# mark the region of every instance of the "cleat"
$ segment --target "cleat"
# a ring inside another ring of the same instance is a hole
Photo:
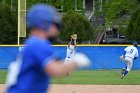
[[[65,76],[65,78],[69,77],[69,76],[68,72]]]
[[[124,76],[122,74],[121,79],[124,79]]]

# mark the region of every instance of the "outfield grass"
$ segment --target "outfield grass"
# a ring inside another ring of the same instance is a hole
[[[5,83],[6,75],[6,71],[4,70],[0,70],[0,84],[4,84]]]
[[[96,84],[103,85],[140,85],[140,70],[130,71],[130,74],[129,72],[125,79],[121,79],[120,76],[121,75],[120,72],[122,71],[118,70],[98,70],[94,71],[96,70],[91,71],[87,70],[82,70],[84,71],[77,71],[73,73],[68,77],[66,78],[52,79],[52,83],[57,84],[94,84],[98,85]],[[0,73],[0,83],[4,83],[5,82],[6,72],[7,71],[1,70]]]

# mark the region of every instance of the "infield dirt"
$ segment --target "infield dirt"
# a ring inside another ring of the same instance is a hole
[[[53,84],[50,86],[50,90],[49,93],[140,93],[140,85],[82,85],[66,84]],[[3,93],[5,88],[5,85],[4,84],[0,84],[0,93]]]

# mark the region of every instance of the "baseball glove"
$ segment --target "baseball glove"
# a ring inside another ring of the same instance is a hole
[[[120,60],[123,61],[125,60],[123,56],[124,55],[120,56]]]
[[[77,34],[74,34],[72,35],[71,36],[72,39],[77,39]]]

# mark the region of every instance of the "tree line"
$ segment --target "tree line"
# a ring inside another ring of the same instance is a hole
[[[70,35],[75,33],[78,34],[78,42],[81,43],[88,42],[93,43],[94,39],[94,31],[95,33],[94,25],[91,24],[85,16],[83,6],[83,0],[76,0],[78,2],[74,2],[75,0],[40,0],[38,3],[38,0],[26,0],[27,4],[27,11],[33,4],[42,3],[48,3],[52,5],[53,5],[59,9],[61,9],[59,11],[63,14],[64,28],[61,32],[60,39],[58,43],[64,43],[69,40]],[[105,26],[109,26],[111,21],[112,22],[115,24],[115,23],[119,23],[119,25],[125,25],[128,27],[124,29],[120,29],[122,33],[124,33],[129,40],[133,40],[140,41],[140,16],[140,7],[139,9],[140,0],[103,0],[103,12],[102,12],[105,18]],[[18,0],[1,0],[0,3],[0,44],[17,44],[17,39],[18,13]],[[120,20],[120,18],[125,14],[131,15],[129,16],[131,17],[127,20]],[[75,10],[75,3],[77,8],[83,11],[77,12]],[[101,13],[97,8],[95,15],[101,14]],[[97,1],[99,0],[94,0]]]
[[[140,33],[140,0],[106,0],[108,1],[104,2],[104,6],[103,13],[105,16],[106,24],[105,22],[105,27],[107,27],[113,24],[114,25],[118,25],[121,26],[117,29],[121,32],[120,33],[125,35],[127,39],[131,41],[135,41],[140,42],[140,35],[139,37]]]
[[[70,35],[74,33],[78,34],[78,42],[87,41],[91,40],[93,36],[93,28],[87,19],[84,15],[84,10],[82,10],[82,2],[81,0],[77,0],[77,8],[81,9],[82,11],[79,13],[75,12],[75,3],[70,0],[40,0],[40,2],[37,1],[39,0],[27,0],[27,11],[33,4],[42,3],[46,3],[46,2],[52,5],[53,5],[59,9],[59,8],[63,8],[64,9],[60,12],[64,13],[63,16],[64,25],[64,29],[61,31],[60,40],[60,41],[56,43],[63,43],[69,40]],[[0,14],[1,12],[0,19],[0,36],[1,34],[0,40],[0,44],[17,44],[17,33],[18,26],[17,28],[18,22],[18,12],[18,0],[2,0],[0,3]],[[21,38],[22,43],[24,42],[25,38]],[[61,3],[63,3],[63,7],[61,7]],[[27,34],[29,34],[28,31]]]
[[[17,34],[17,9],[14,8],[16,7],[11,7],[10,3],[11,4],[10,0],[2,0],[0,3],[0,44],[16,44],[17,42],[17,36],[16,38]],[[15,5],[17,2],[14,2]]]

